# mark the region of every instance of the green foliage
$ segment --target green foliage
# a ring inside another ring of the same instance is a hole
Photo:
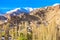
[[[22,33],[20,33],[20,35],[17,40],[27,40],[27,36],[26,38],[25,35]]]
[[[2,36],[6,35],[5,34],[5,32],[2,32]]]
[[[32,34],[27,34],[27,38],[28,40],[32,40]]]

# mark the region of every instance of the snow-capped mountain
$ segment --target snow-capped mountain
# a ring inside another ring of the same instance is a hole
[[[60,5],[60,3],[57,3],[53,4],[53,6],[55,6]]]
[[[27,8],[23,8],[31,12],[32,11],[36,8],[32,8],[26,7]]]
[[[32,8],[15,8],[15,9],[5,12],[8,13],[16,12],[17,11],[22,13],[23,12],[28,13],[34,9]]]
[[[54,10],[60,10],[60,4],[55,4],[53,6],[48,6],[44,8],[29,8],[29,7],[26,7],[26,8],[15,8],[15,9],[10,9],[10,10],[7,10],[7,12],[5,12],[4,16],[2,16],[0,15],[0,21],[3,20],[2,22],[4,21],[4,22],[7,22],[7,20],[11,19],[11,18],[18,17],[18,16],[23,19],[24,21],[25,19],[28,20],[28,18],[34,19],[34,16],[36,14],[39,15],[40,17],[41,13],[47,12],[48,11],[50,12],[52,10],[53,11],[53,8]],[[0,10],[0,14],[2,14],[2,12],[4,12],[4,11],[2,11]],[[29,17],[27,18],[27,17]],[[31,20],[29,19],[29,20]],[[42,12],[41,11],[42,11]],[[24,14],[25,13],[25,14]],[[33,16],[32,15],[33,15]],[[32,16],[32,17],[31,17]],[[35,19],[36,19],[36,18]]]
[[[24,13],[28,14],[33,10],[35,9],[31,8],[25,7],[27,8],[16,8],[12,10],[6,12],[6,14],[13,16],[14,15],[18,15],[22,13]]]

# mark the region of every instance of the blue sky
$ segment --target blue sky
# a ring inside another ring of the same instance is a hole
[[[0,0],[0,12],[6,12],[12,9],[16,8],[25,7],[29,7],[36,8],[48,6],[52,5],[56,3],[60,3],[60,0]]]
[[[47,6],[52,5],[56,3],[60,3],[60,0],[0,0],[0,8],[11,8],[24,7],[33,7],[34,8]]]

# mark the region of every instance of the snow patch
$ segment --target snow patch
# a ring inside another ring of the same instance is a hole
[[[23,9],[24,9],[30,12],[34,10],[35,9],[37,8],[25,7],[23,7]],[[16,8],[15,9],[5,12],[8,13],[16,12],[18,10],[24,11],[20,9],[22,8]]]
[[[23,8],[30,11],[33,11],[33,8],[26,7],[28,8]]]
[[[44,7],[46,9],[49,7],[46,7],[48,6]]]
[[[15,8],[15,9],[8,11],[5,13],[10,13],[14,12],[18,10],[20,10],[20,8]]]
[[[56,3],[54,4],[53,5],[53,6],[60,5],[60,3]]]

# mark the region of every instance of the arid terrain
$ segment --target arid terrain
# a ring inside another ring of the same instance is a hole
[[[2,16],[0,16],[0,40],[60,40],[60,5],[55,5],[57,6],[51,6],[40,8],[35,9],[32,11],[28,13],[24,12],[17,12],[20,10],[18,10],[14,12],[8,13]]]

